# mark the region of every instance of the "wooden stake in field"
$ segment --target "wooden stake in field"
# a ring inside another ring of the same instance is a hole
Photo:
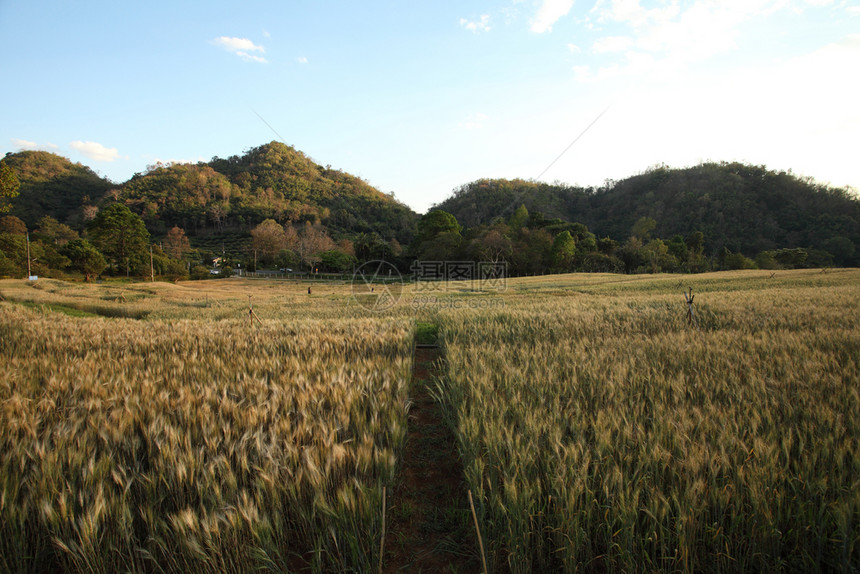
[[[693,304],[694,296],[692,293],[692,287],[689,287],[689,293],[685,291],[684,293],[686,302],[688,306],[686,317],[688,324],[695,326],[697,326],[693,308]]]
[[[257,322],[262,325],[262,322],[253,309],[251,298],[253,297],[249,294],[249,323],[252,328],[254,323],[255,318]]]

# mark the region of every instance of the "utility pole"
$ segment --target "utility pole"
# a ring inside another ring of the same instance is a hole
[[[150,253],[151,273],[151,281],[154,282],[154,271],[153,256],[153,252],[152,245],[150,245]]]
[[[32,275],[31,270],[30,249],[30,245],[29,234],[28,231],[26,235],[27,247],[27,252],[28,274],[28,279],[33,276]]]

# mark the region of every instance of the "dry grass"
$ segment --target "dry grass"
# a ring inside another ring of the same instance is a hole
[[[73,318],[41,308],[30,309],[0,302],[0,357],[5,371],[0,396],[0,570],[15,572],[67,571],[72,572],[246,572],[260,568],[284,572],[308,565],[315,571],[369,570],[377,558],[382,486],[391,484],[406,428],[407,387],[410,373],[412,328],[410,322],[362,318],[269,320],[251,327],[241,311],[235,320],[149,320]],[[135,305],[147,310],[148,300],[157,297],[162,301],[152,313],[197,315],[239,307],[240,297],[222,292],[204,308],[168,307],[162,302],[178,293],[174,286],[139,286],[140,302],[94,300],[92,287],[50,282],[42,292],[62,290],[62,300],[110,306]],[[279,302],[255,292],[260,301],[274,309]]]
[[[800,272],[769,280],[769,274],[719,274],[685,278],[682,287],[676,277],[573,276],[512,282],[505,310],[491,313],[463,310],[442,314],[442,334],[447,349],[448,377],[438,388],[458,432],[468,482],[482,504],[482,517],[496,566],[514,572],[557,571],[849,571],[860,567],[860,294],[856,270],[825,275]],[[682,288],[691,283],[697,294],[699,330],[685,324]]]
[[[447,375],[435,389],[455,430],[493,567],[498,571],[857,571],[860,563],[860,271],[743,272],[684,276],[570,275],[509,280],[507,291],[480,293],[462,283],[430,295],[407,287],[400,305],[383,313],[370,313],[357,304],[348,285],[294,283],[238,280],[168,284],[75,284],[56,281],[0,281],[0,413],[0,570],[15,572],[246,572],[252,570],[370,571],[378,567],[382,486],[392,484],[405,435],[411,350],[415,322],[437,324],[447,355]],[[697,329],[686,324],[683,290],[691,286],[696,296]],[[248,294],[261,323],[248,320]]]

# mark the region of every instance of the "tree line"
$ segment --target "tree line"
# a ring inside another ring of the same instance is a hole
[[[0,164],[0,213],[8,213],[0,218],[0,276],[23,276],[28,268],[36,275],[128,276],[199,277],[262,269],[348,273],[366,261],[386,260],[409,274],[414,260],[504,262],[511,276],[569,272],[653,273],[755,268],[768,269],[857,265],[860,261],[860,201],[845,190],[827,188],[786,174],[738,164],[707,164],[683,170],[657,168],[597,190],[520,180],[479,180],[461,187],[441,205],[421,217],[353,176],[318,165],[291,147],[273,143],[250,150],[247,154],[200,164],[154,165],[117,189],[86,168],[45,152],[10,153]],[[71,186],[66,197],[55,186],[60,180]]]

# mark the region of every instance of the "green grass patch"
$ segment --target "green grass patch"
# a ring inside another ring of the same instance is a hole
[[[438,344],[438,336],[439,328],[436,324],[421,322],[416,322],[416,331],[415,338],[416,344],[423,345],[434,345]]]
[[[48,304],[32,302],[16,302],[16,303],[25,307],[37,310],[45,313],[56,312],[68,315],[74,317],[92,318],[101,316],[97,314],[69,306],[58,304]]]

